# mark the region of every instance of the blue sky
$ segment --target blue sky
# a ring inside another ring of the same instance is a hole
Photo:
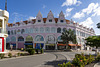
[[[71,19],[76,22],[80,22],[78,23],[85,25],[83,26],[92,27],[94,29],[96,34],[99,35],[100,35],[100,30],[96,28],[96,25],[99,21],[100,23],[100,0],[8,0],[7,7],[8,7],[8,11],[10,14],[9,23],[18,22],[22,20],[26,20],[30,18],[35,18],[37,14],[39,11],[40,9],[41,14],[42,12],[43,17],[47,17],[48,12],[51,10],[53,12],[54,16],[54,17],[58,17],[59,14],[62,10],[65,15],[66,19],[71,20]],[[4,10],[5,6],[5,0],[0,0],[0,9]]]

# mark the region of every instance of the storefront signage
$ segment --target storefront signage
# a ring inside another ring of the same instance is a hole
[[[2,51],[2,39],[0,39],[0,51]]]
[[[4,38],[2,38],[4,37],[0,38],[0,52],[4,52]]]

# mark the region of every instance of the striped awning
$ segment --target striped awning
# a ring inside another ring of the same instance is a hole
[[[67,46],[78,46],[75,44],[70,44]]]
[[[66,44],[56,44],[59,46],[66,46]]]

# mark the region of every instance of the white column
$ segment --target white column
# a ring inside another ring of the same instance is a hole
[[[18,40],[16,35],[16,51],[18,47]]]
[[[44,45],[43,49],[45,50],[45,42]]]
[[[4,51],[6,51],[6,38],[4,38]]]
[[[5,23],[4,25],[4,19],[2,19],[2,31],[4,34],[4,27]]]

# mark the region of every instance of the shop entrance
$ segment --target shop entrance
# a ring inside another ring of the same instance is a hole
[[[46,44],[46,50],[55,50],[55,44]]]

